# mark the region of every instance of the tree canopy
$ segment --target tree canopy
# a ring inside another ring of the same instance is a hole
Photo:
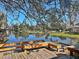
[[[31,25],[32,23],[30,20],[34,21],[33,20],[33,18],[38,25],[43,24],[50,24],[50,27],[54,27],[55,26],[59,28],[60,27],[64,24],[65,27],[68,23],[69,21],[69,25],[74,25],[74,21],[75,23],[77,19],[78,21],[77,17],[79,14],[79,1],[77,0],[0,0],[0,5],[4,6],[4,8],[6,11],[7,18],[8,16],[9,18],[11,14],[14,18],[14,20],[18,20],[19,22],[18,18],[21,16],[19,15],[20,13],[24,15],[25,18],[22,23],[26,24],[27,23],[27,19],[30,23]]]

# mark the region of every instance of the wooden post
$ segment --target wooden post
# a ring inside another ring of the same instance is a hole
[[[70,56],[73,56],[73,51],[70,51]]]
[[[57,52],[60,52],[61,47],[60,43],[57,47]]]
[[[48,44],[48,48],[50,48],[50,44]]]
[[[21,43],[20,43],[22,47],[21,50],[24,51],[24,45],[22,41]]]

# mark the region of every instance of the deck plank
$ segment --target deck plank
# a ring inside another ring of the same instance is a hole
[[[53,58],[57,56],[56,53],[56,51],[50,51],[44,48],[40,48],[42,49],[38,49],[39,51],[34,50],[29,53],[31,54],[27,54],[27,52],[26,51],[22,52],[17,53],[19,52],[10,52],[12,51],[2,52],[0,54],[0,59],[49,59]]]
[[[39,51],[37,54],[37,56],[40,56],[41,58],[42,59],[47,59],[45,55],[44,55],[42,51]]]
[[[27,53],[25,51],[23,54],[25,58],[26,59],[28,59]]]
[[[57,55],[56,56],[56,51],[53,51],[53,52],[49,50],[45,49],[42,50],[45,51],[46,54],[49,54],[47,55],[51,57],[52,56],[56,57]]]
[[[15,54],[13,52],[11,55],[12,59],[16,59]]]
[[[18,59],[18,53],[15,53],[15,58]]]
[[[33,52],[29,55],[33,56],[30,58],[34,59],[38,59],[38,55],[34,52]]]
[[[21,52],[23,53],[21,54],[23,58],[24,59],[26,59],[27,55],[25,55],[25,52]]]
[[[3,59],[12,59],[11,55],[11,51],[5,51],[7,52],[3,53]]]
[[[25,59],[22,52],[18,54],[20,59]]]
[[[3,53],[0,53],[0,59],[3,59]]]

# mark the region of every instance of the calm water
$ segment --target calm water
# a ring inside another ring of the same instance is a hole
[[[53,37],[49,36],[46,40],[45,37],[46,36],[36,37],[36,36],[31,34],[25,37],[21,36],[20,35],[17,39],[14,34],[10,34],[8,37],[9,40],[5,43],[11,43],[15,42],[28,41],[39,40],[43,40],[47,42],[54,41],[56,41],[67,44],[71,44],[72,42],[72,40],[70,38],[62,39],[58,37]]]

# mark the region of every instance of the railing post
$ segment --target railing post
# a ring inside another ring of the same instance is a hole
[[[20,42],[21,47],[22,46],[21,50],[24,51],[24,46],[23,42]]]

